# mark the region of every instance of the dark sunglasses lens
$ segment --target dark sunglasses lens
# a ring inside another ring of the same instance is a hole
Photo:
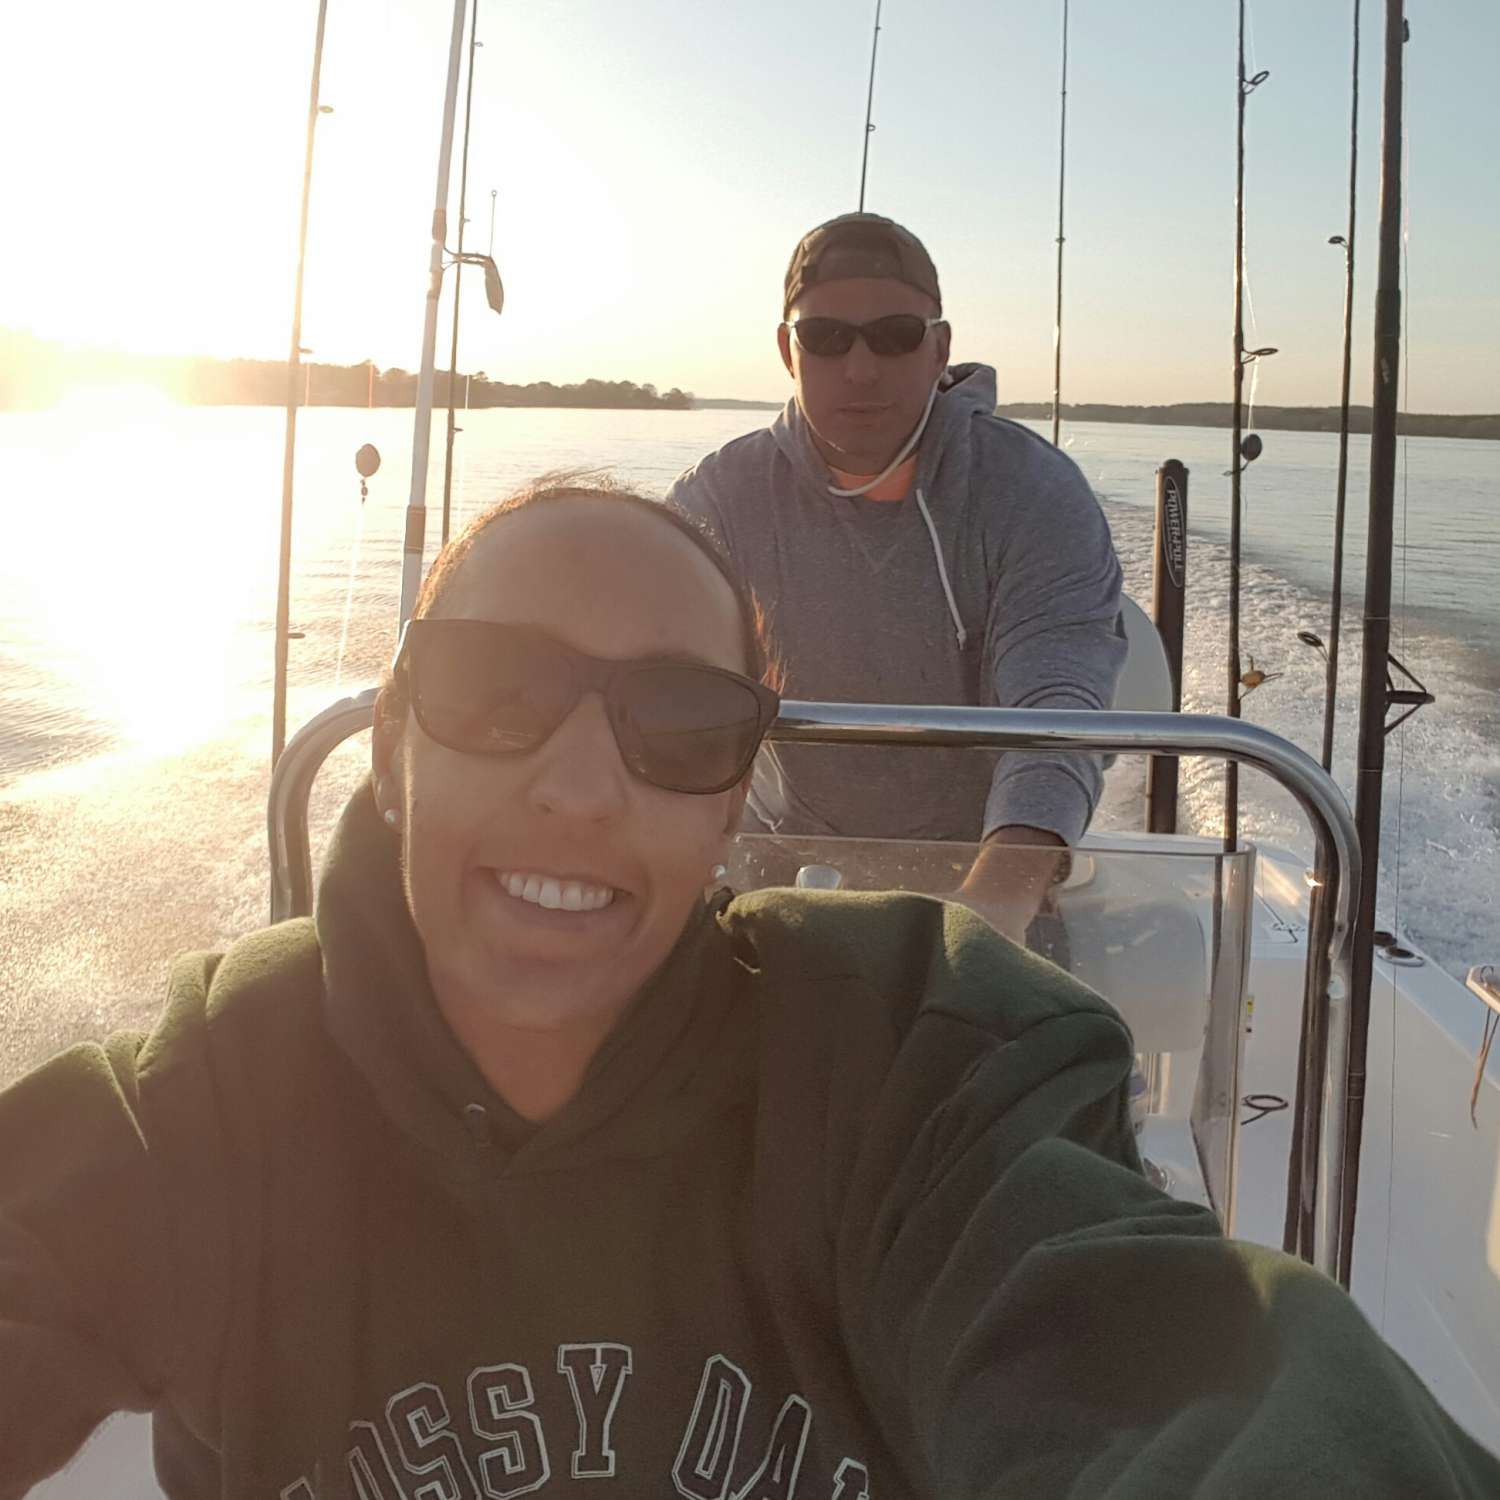
[[[702,793],[726,790],[748,771],[761,737],[760,702],[746,684],[726,675],[687,665],[663,664],[632,671],[619,687],[615,712],[622,752],[628,764],[646,780],[667,790]]]
[[[480,621],[438,621],[414,638],[412,660],[413,705],[419,722],[431,737],[449,748],[480,754],[516,753],[532,749],[546,739],[566,716],[576,696],[567,663],[545,640]]]
[[[809,353],[822,357],[840,356],[849,352],[858,330],[855,325],[838,319],[822,317],[799,318],[792,326],[800,346]]]
[[[898,356],[913,353],[921,344],[927,331],[926,319],[913,314],[894,314],[883,317],[864,326],[863,335],[870,350],[878,356]]]

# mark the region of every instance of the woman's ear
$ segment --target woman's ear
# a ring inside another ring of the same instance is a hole
[[[751,785],[753,770],[745,775],[741,782],[730,790],[727,800],[728,804],[724,829],[726,840],[732,838],[742,825],[742,817]]]
[[[741,826],[741,820],[751,782],[751,776],[748,772],[743,781],[730,789],[725,797],[725,815],[723,825],[710,850],[711,861],[706,874],[706,892],[715,891],[724,885],[731,860],[731,845]]]
[[[395,784],[398,776],[401,741],[406,719],[404,707],[399,708],[389,691],[382,689],[375,700],[372,733],[372,768],[377,804],[383,812],[394,805],[387,790]]]

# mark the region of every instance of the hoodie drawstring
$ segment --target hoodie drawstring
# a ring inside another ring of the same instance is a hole
[[[881,472],[858,487],[845,489],[831,484],[826,485],[828,493],[835,498],[859,498],[878,486],[904,463],[917,446],[930,419],[942,379],[941,374],[931,388],[921,419],[906,442]],[[960,615],[933,520],[920,485],[915,489],[915,498],[930,537],[939,578],[954,627],[958,646],[961,652],[967,645],[967,632]]]
[[[966,646],[967,633],[958,609],[935,526],[921,488],[919,485],[915,490],[915,498],[929,534],[940,581],[954,626],[958,646],[961,652]]]

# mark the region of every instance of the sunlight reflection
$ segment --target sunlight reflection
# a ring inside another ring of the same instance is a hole
[[[166,392],[148,385],[126,385],[77,388],[46,417],[47,441],[29,452],[12,484],[17,496],[18,552],[0,571],[13,577],[23,615],[29,613],[49,666],[83,701],[91,718],[109,727],[124,743],[155,751],[173,750],[216,733],[246,706],[232,700],[231,684],[246,677],[238,656],[255,647],[241,625],[266,613],[273,551],[266,539],[277,492],[275,466],[264,449],[227,451],[196,412],[191,422]]]
[[[56,408],[59,415],[82,428],[110,428],[180,410],[180,404],[171,392],[159,385],[133,380],[107,380],[73,385],[65,390]]]

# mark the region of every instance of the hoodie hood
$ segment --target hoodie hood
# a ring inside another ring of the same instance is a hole
[[[735,1107],[750,1094],[753,1014],[738,1000],[744,972],[714,911],[706,905],[694,915],[665,964],[639,994],[591,1061],[577,1096],[541,1126],[523,1120],[496,1094],[443,1018],[430,985],[423,948],[406,905],[395,838],[379,817],[368,781],[351,799],[340,821],[319,888],[315,925],[323,957],[326,1025],[335,1043],[369,1086],[379,1111],[445,1175],[489,1176],[499,1165],[512,1172],[549,1171],[586,1159],[641,1157],[667,1149],[712,1114]],[[724,1046],[724,1033],[743,1032],[743,1046]]]
[[[974,418],[995,416],[998,384],[994,368],[978,363],[965,363],[948,367],[939,378],[939,393],[918,447],[917,486],[929,491],[935,487],[940,467],[946,483],[966,478],[969,466],[970,428]],[[770,428],[777,449],[787,458],[800,482],[826,497],[829,480],[828,466],[814,443],[810,426],[794,394]]]

